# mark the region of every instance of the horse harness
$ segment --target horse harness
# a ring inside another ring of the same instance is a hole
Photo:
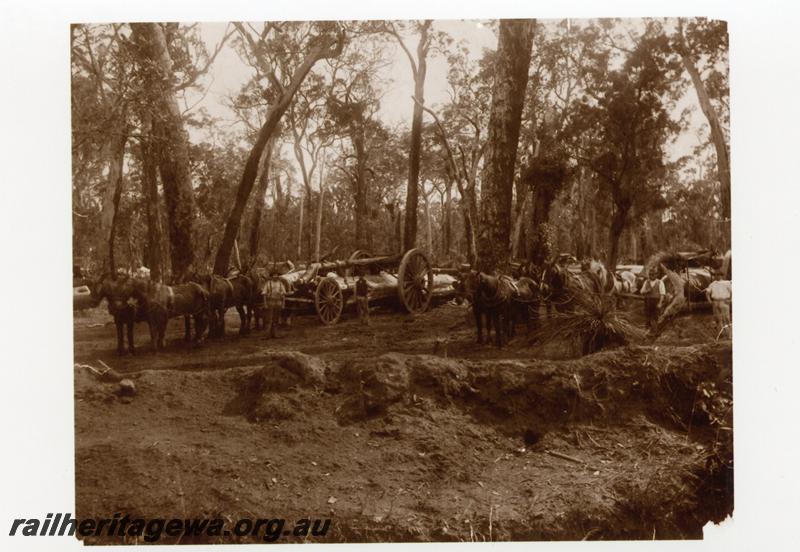
[[[491,309],[497,307],[511,298],[509,297],[503,297],[501,290],[501,284],[507,279],[508,283],[512,283],[512,288],[515,287],[510,279],[511,278],[497,277],[498,284],[492,296],[487,296],[485,293],[485,288],[483,285],[483,278],[479,279],[478,292],[481,306]]]

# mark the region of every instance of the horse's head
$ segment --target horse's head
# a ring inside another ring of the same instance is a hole
[[[543,270],[540,282],[540,288],[542,291],[547,290],[548,293],[559,290],[563,290],[567,286],[568,270],[557,262],[554,262],[547,266]]]
[[[472,298],[478,290],[478,286],[480,273],[472,269],[469,269],[461,274],[460,278],[455,287],[456,289],[457,297],[461,299],[468,298]]]
[[[113,314],[123,311],[130,306],[129,303],[135,292],[136,288],[134,280],[125,274],[121,273],[105,273],[95,282],[89,286],[94,304],[99,304],[103,298],[107,300],[109,312]]]
[[[187,273],[184,280],[187,282],[195,283],[203,287],[208,291],[211,279],[211,273],[201,273],[194,271]]]

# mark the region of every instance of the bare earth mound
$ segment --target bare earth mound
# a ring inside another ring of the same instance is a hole
[[[116,511],[144,517],[333,518],[327,541],[609,539],[632,538],[700,538],[702,525],[732,513],[731,343],[680,346],[637,345],[572,360],[453,358],[390,351],[372,359],[271,350],[258,356],[244,340],[244,362],[235,366],[222,349],[219,368],[128,371],[138,390],[135,397],[119,396],[113,384],[100,383],[83,369],[76,372],[76,462],[77,516],[108,517]]]

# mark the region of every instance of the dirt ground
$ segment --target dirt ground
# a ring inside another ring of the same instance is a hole
[[[171,321],[167,351],[149,353],[147,325],[136,326],[138,355],[117,357],[115,329],[104,307],[76,314],[74,326],[75,362],[99,366],[100,359],[136,384],[135,396],[119,396],[115,383],[102,383],[84,367],[75,370],[76,516],[102,518],[117,512],[149,518],[332,518],[325,542],[646,539],[702,538],[702,525],[732,513],[731,342],[715,342],[710,313],[700,312],[680,318],[657,339],[580,358],[569,358],[572,347],[565,343],[530,344],[521,336],[503,349],[477,344],[467,309],[448,303],[419,316],[375,311],[371,327],[363,327],[350,315],[334,326],[323,326],[313,317],[298,317],[272,341],[259,332],[239,337],[236,311],[228,313],[228,335],[191,349],[182,342],[183,321]]]

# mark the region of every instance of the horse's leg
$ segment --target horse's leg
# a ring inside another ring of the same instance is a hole
[[[216,306],[211,312],[211,318],[213,325],[213,337],[220,337],[221,332],[220,331],[220,315],[219,317],[220,309]]]
[[[215,337],[219,338],[224,336],[224,311],[221,307],[216,307],[213,313],[214,319],[214,333]]]
[[[201,312],[198,314],[194,315],[195,329],[195,344],[202,343],[204,337],[204,333],[208,322],[206,316]]]
[[[185,332],[184,341],[186,342],[190,342],[191,340],[191,323],[190,316],[188,315],[184,315],[184,320]]]
[[[245,307],[238,303],[235,307],[239,315],[240,319],[240,325],[239,334],[242,335],[246,334],[248,332],[247,321],[247,316]]]
[[[125,355],[123,323],[124,323],[121,317],[115,315],[115,323],[117,331],[117,355]]]
[[[151,351],[156,352],[158,348],[158,331],[157,322],[154,315],[151,314],[148,318],[148,325],[151,341]]]
[[[129,349],[131,355],[135,354],[134,339],[134,322],[133,315],[127,320],[127,334]]]
[[[248,332],[249,332],[251,328],[253,323],[254,311],[254,306],[251,301],[246,304],[247,320],[247,324]]]
[[[475,319],[477,332],[477,342],[482,345],[483,342],[482,314],[482,312],[475,303],[473,303],[473,311]]]
[[[494,309],[491,314],[492,318],[492,322],[494,326],[495,330],[495,340],[497,348],[502,347],[503,341],[503,321],[502,321],[499,309]]]
[[[169,318],[165,313],[160,321],[158,329],[159,329],[159,348],[163,350],[165,347],[165,338],[166,328]]]

